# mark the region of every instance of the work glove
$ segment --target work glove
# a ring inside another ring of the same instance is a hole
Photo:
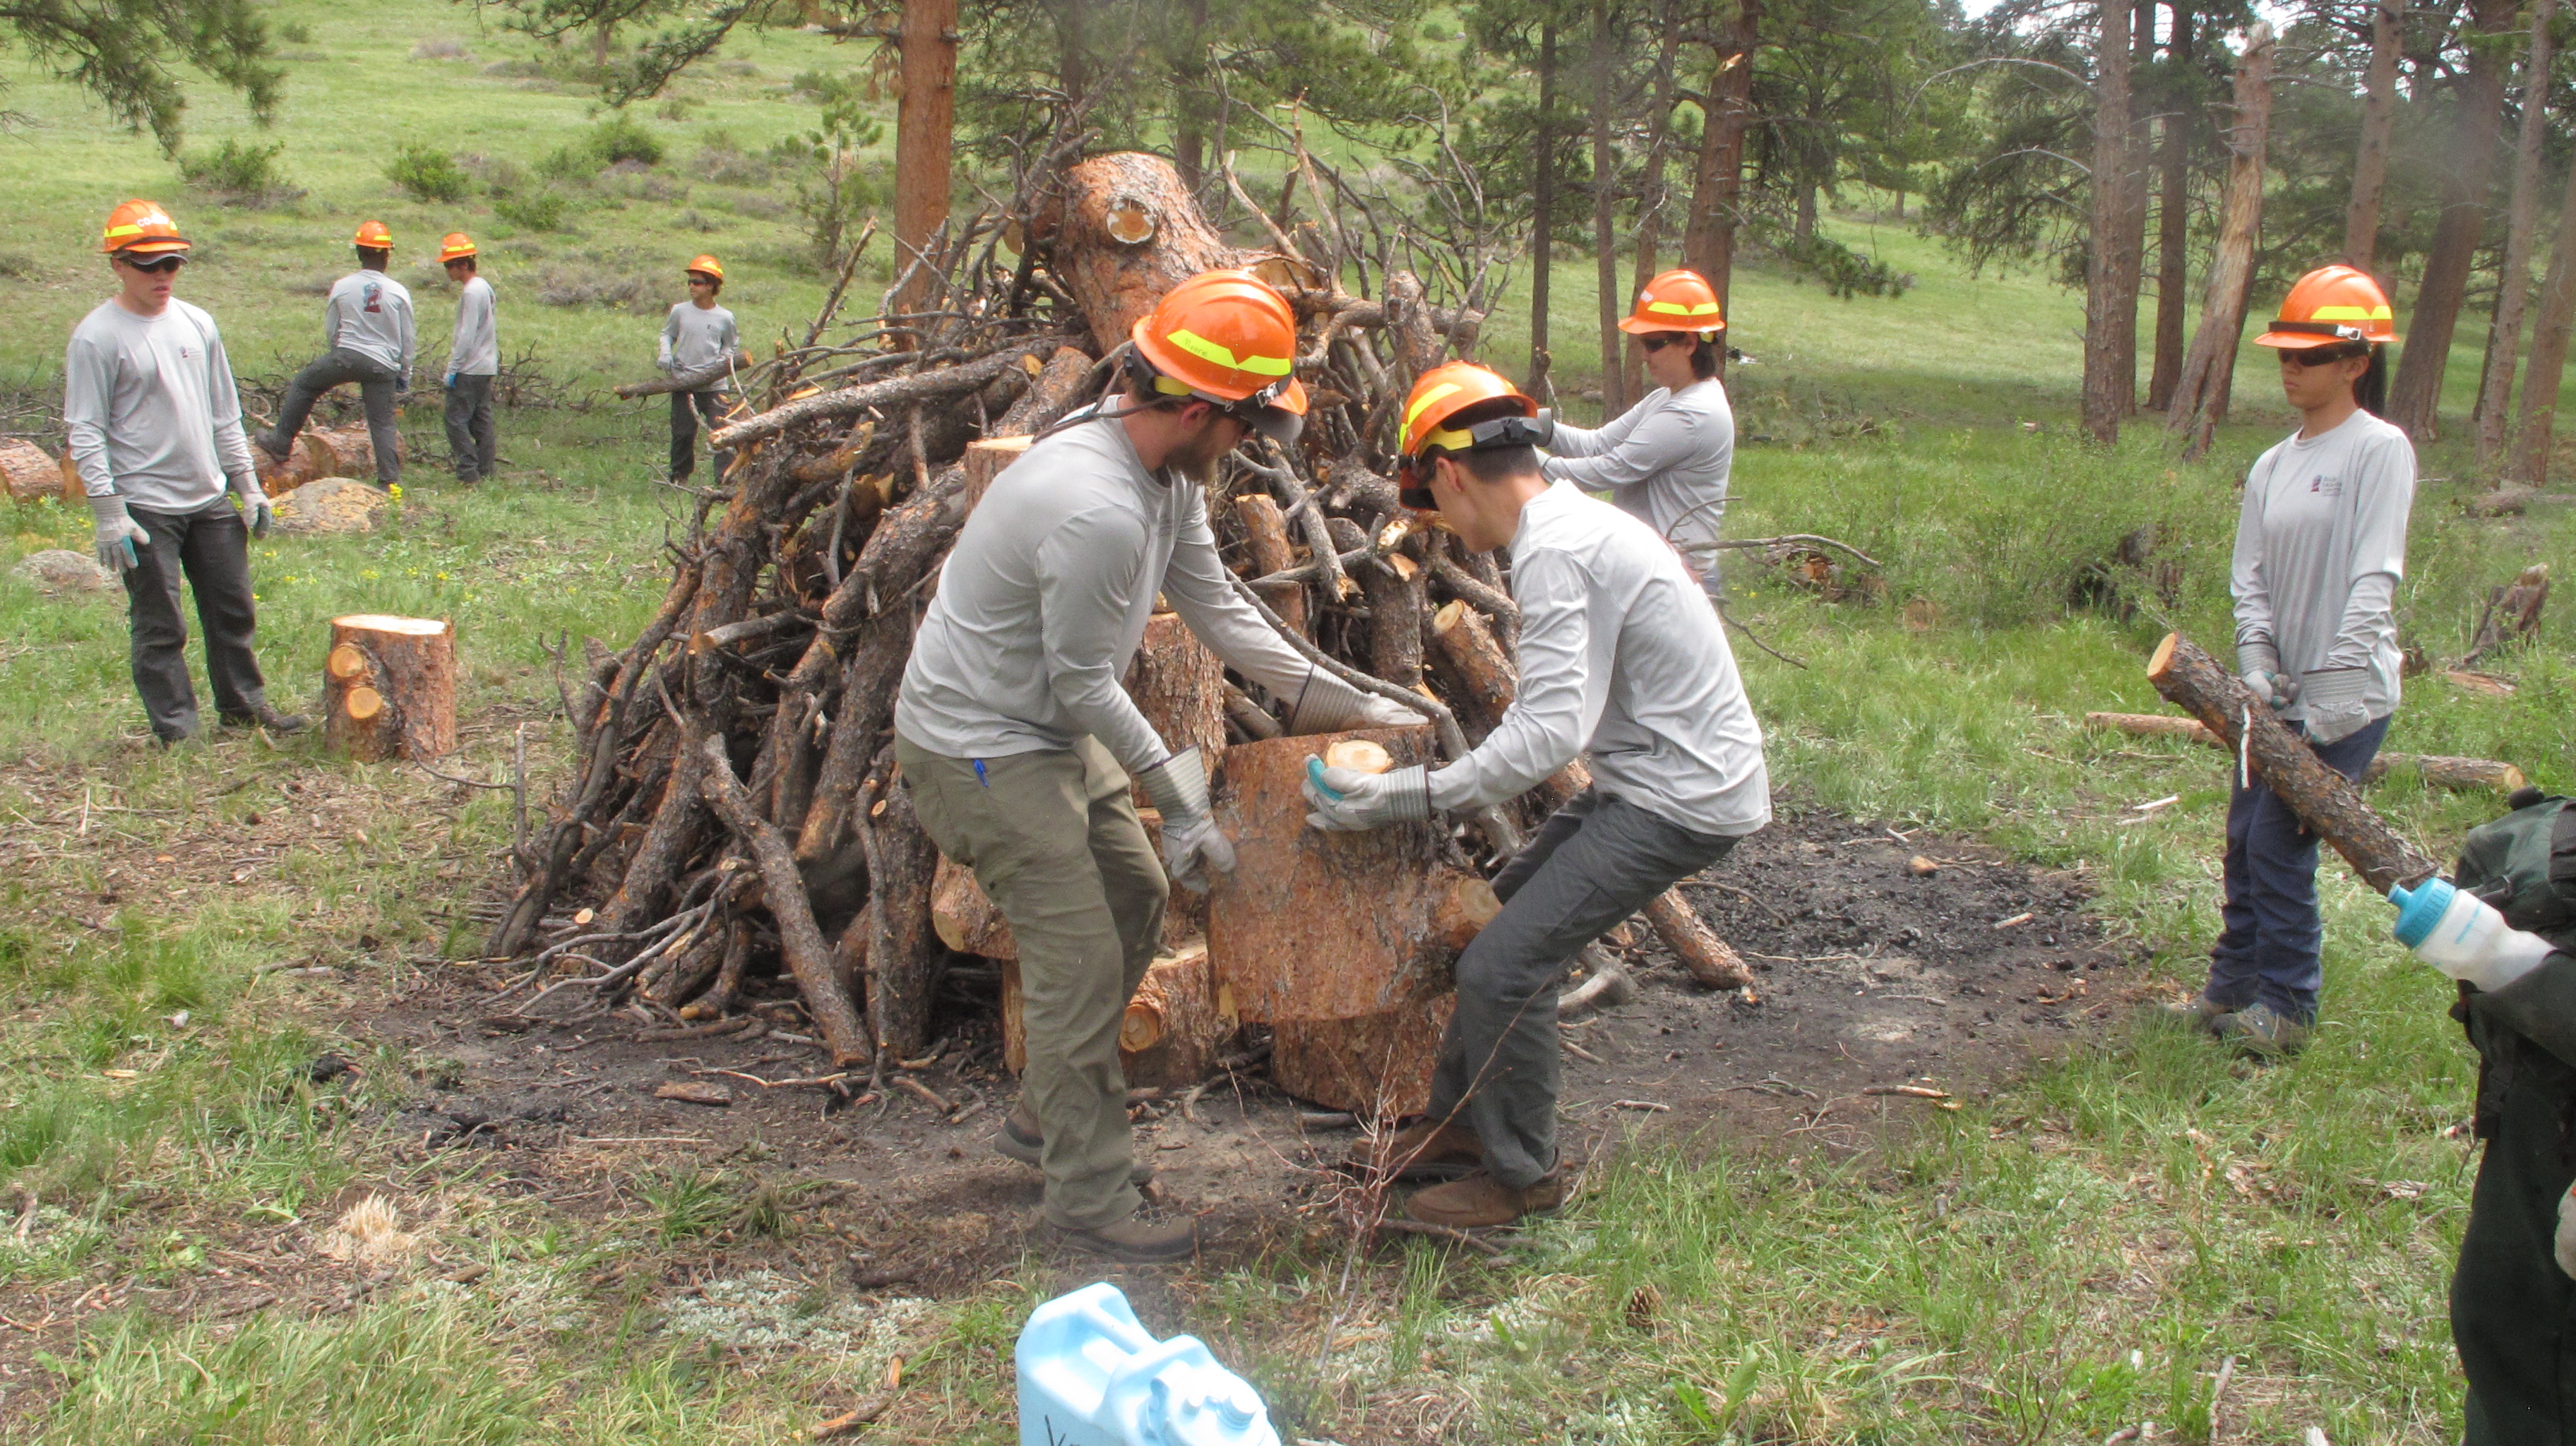
[[[450,372],[443,378],[443,385],[445,389],[451,392],[455,389],[459,373]]]
[[[240,502],[242,515],[254,540],[264,538],[274,518],[274,507],[255,477],[236,477],[231,480],[232,490]]]
[[[151,538],[131,517],[124,499],[112,493],[88,495],[87,499],[94,516],[94,545],[97,562],[113,574],[119,575],[137,564],[136,546],[150,546]]]
[[[2258,700],[2277,712],[2289,705],[2299,694],[2298,683],[2281,672],[2276,647],[2271,641],[2265,640],[2239,644],[2237,651],[2241,679]]]
[[[2570,1191],[2560,1197],[2554,1247],[2555,1258],[2562,1273],[2576,1278],[2576,1186],[2571,1186]]]
[[[1291,708],[1286,732],[1293,735],[1332,732],[1365,727],[1406,727],[1426,722],[1424,715],[1397,702],[1361,690],[1326,670],[1312,666]]]
[[[1170,879],[1195,893],[1205,894],[1210,887],[1205,868],[1230,873],[1236,864],[1233,846],[1217,828],[1211,816],[1206,773],[1196,746],[1178,751],[1139,775],[1137,780],[1161,815],[1161,852]]]
[[[1306,816],[1311,827],[1326,831],[1364,831],[1394,823],[1427,822],[1431,816],[1427,768],[1420,765],[1375,774],[1325,765],[1320,758],[1310,758],[1301,792],[1315,811]]]
[[[2393,887],[2387,897],[2401,910],[2393,933],[2396,940],[2453,980],[2490,992],[2507,987],[2538,967],[2557,947],[2541,936],[2512,928],[2494,906],[2441,878],[2432,878],[2411,889]]]
[[[2371,676],[2365,667],[2315,669],[2303,675],[2299,695],[2306,705],[2308,738],[2316,744],[2330,744],[2356,733],[2370,721],[2365,694]]]

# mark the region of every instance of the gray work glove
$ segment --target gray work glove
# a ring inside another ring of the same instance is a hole
[[[112,493],[88,495],[87,500],[94,516],[94,545],[97,562],[113,574],[119,575],[137,564],[136,546],[150,546],[151,538],[131,517],[124,498]]]
[[[274,518],[274,506],[256,479],[252,477],[232,477],[231,484],[232,490],[240,502],[242,516],[254,540],[264,538]]]
[[[2299,684],[2281,672],[2276,646],[2268,640],[2239,643],[2237,654],[2241,679],[2258,700],[2277,712],[2289,705],[2299,696]]]
[[[2559,1200],[2554,1246],[2555,1258],[2562,1273],[2576,1278],[2576,1186],[2571,1186],[2571,1190]]]
[[[1311,827],[1326,831],[1363,831],[1394,823],[1427,822],[1431,815],[1427,768],[1417,765],[1378,774],[1325,765],[1319,757],[1308,760],[1307,777],[1300,791],[1315,811],[1306,816]]]
[[[1174,753],[1136,778],[1161,816],[1161,852],[1170,879],[1195,893],[1205,894],[1210,887],[1204,869],[1230,873],[1236,864],[1233,847],[1215,825],[1211,815],[1206,774],[1196,747]]]
[[[1332,732],[1367,727],[1406,727],[1426,722],[1425,715],[1394,701],[1361,690],[1322,668],[1312,666],[1291,708],[1286,731],[1292,735]]]
[[[2300,687],[2307,714],[2307,737],[2316,744],[2330,744],[2356,733],[2370,721],[2365,695],[2371,675],[2365,667],[2314,669],[2303,676]]]

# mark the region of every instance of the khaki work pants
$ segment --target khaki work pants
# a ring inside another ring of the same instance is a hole
[[[1131,1136],[1117,1044],[1123,1011],[1157,949],[1168,886],[1162,866],[1129,798],[1130,779],[1097,741],[1085,736],[1073,748],[970,761],[930,754],[898,735],[897,757],[921,824],[945,857],[970,870],[1010,925],[1018,947],[1028,1054],[1022,1087],[1044,1129],[1045,1216],[1059,1227],[1095,1230],[1131,1216],[1141,1199],[1129,1181]]]

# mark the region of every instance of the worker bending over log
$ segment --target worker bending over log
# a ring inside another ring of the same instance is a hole
[[[1357,830],[1490,805],[1521,795],[1587,753],[1594,784],[1559,810],[1492,883],[1504,905],[1457,961],[1457,1006],[1442,1045],[1427,1120],[1361,1149],[1358,1163],[1402,1177],[1459,1176],[1411,1197],[1414,1218],[1449,1227],[1494,1226],[1562,1203],[1565,1179],[1555,1137],[1560,1065],[1556,990],[1576,953],[1676,883],[1714,863],[1771,817],[1762,740],[1719,619],[1676,554],[1651,525],[1540,471],[1535,403],[1486,368],[1455,362],[1423,375],[1408,400],[1402,432],[1403,501],[1432,509],[1471,551],[1510,547],[1520,689],[1501,721],[1469,755],[1435,771],[1418,766],[1376,775],[1318,765],[1305,788],[1316,828]]]
[[[1642,289],[1632,314],[1617,324],[1641,346],[1645,373],[1657,388],[1598,430],[1543,420],[1541,444],[1551,453],[1541,464],[1543,475],[1592,492],[1608,492],[1615,506],[1644,520],[1663,538],[1681,550],[1712,598],[1722,595],[1716,548],[1729,482],[1735,433],[1729,398],[1717,374],[1725,322],[1712,286],[1696,272],[1680,268],[1657,276]]]
[[[2357,781],[2373,761],[2399,699],[2401,658],[2392,603],[2402,570],[2417,463],[2406,433],[2376,414],[2384,402],[2387,346],[2395,341],[2391,303],[2371,276],[2333,264],[2302,277],[2257,343],[2279,352],[2284,393],[2303,418],[2300,430],[2259,457],[2244,486],[2231,575],[2239,670],[2249,688],[2307,740],[2322,762]],[[2317,838],[2261,778],[2239,769],[2230,798],[2224,859],[2223,929],[2212,950],[2209,978],[2197,998],[2167,1008],[2247,1052],[2276,1057],[2302,1049],[2316,1018],[2322,981],[2322,924],[2316,898]]]
[[[1198,475],[1257,429],[1286,444],[1302,425],[1306,395],[1291,374],[1296,332],[1287,301],[1246,271],[1208,271],[1181,283],[1134,329],[1120,393],[1044,435],[991,483],[948,557],[899,686],[896,753],[923,828],[947,858],[972,870],[1017,937],[1027,1046],[1022,1095],[996,1144],[1045,1170],[1044,1219],[1074,1246],[1131,1263],[1187,1257],[1196,1247],[1194,1222],[1139,1219],[1118,1040],[1123,1009],[1156,952],[1169,877],[1203,891],[1204,869],[1231,870],[1233,850],[1211,821],[1206,764],[1195,747],[1172,751],[1120,686],[1161,592],[1193,632],[1236,670],[1291,703],[1296,732],[1413,724],[1418,715],[1313,668],[1234,593],[1216,547]],[[1160,812],[1161,863],[1129,797],[1132,775]]]
[[[417,343],[413,302],[406,287],[386,274],[394,243],[387,226],[373,219],[360,224],[352,239],[360,269],[335,281],[326,301],[326,353],[297,372],[289,383],[272,430],[255,441],[283,467],[318,397],[343,383],[359,385],[379,486],[389,490],[401,480],[396,411],[399,396],[407,391]]]

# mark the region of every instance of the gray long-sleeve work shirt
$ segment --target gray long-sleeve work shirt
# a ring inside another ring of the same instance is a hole
[[[1620,416],[1593,430],[1558,423],[1541,470],[1551,480],[1566,480],[1589,492],[1607,491],[1615,505],[1642,520],[1689,555],[1694,565],[1709,572],[1716,556],[1706,545],[1719,539],[1736,431],[1724,384],[1712,376],[1677,390],[1657,388]]]
[[[212,504],[224,494],[227,477],[244,479],[242,486],[257,486],[233,377],[216,324],[206,311],[175,298],[158,317],[140,317],[112,299],[99,305],[74,328],[65,356],[65,411],[71,457],[89,496],[121,495],[130,505],[167,513],[189,513]]]
[[[2294,677],[2319,669],[2360,667],[2369,670],[2364,702],[2372,719],[2392,714],[2400,698],[2401,656],[2393,613],[2393,592],[2403,576],[2405,547],[2416,475],[2416,457],[2404,431],[2364,410],[2312,440],[2294,435],[2266,451],[2250,469],[2244,490],[2231,570],[2237,642],[2270,641],[2277,649],[2282,670]],[[2304,699],[2283,709],[2286,717],[2305,719]]]
[[[490,376],[498,372],[497,309],[493,288],[489,282],[478,275],[470,278],[460,289],[456,321],[454,326],[447,371],[454,375]]]
[[[1559,480],[1525,505],[1511,546],[1511,590],[1522,615],[1516,648],[1519,690],[1501,722],[1468,756],[1429,775],[1431,802],[1444,810],[1480,807],[1519,795],[1584,754],[1600,790],[1694,832],[1737,837],[1760,829],[1771,817],[1762,733],[1746,697],[1720,618],[1671,548],[1648,524]]]
[[[1132,774],[1161,763],[1171,751],[1121,686],[1161,591],[1195,634],[1236,670],[1281,696],[1297,697],[1311,666],[1234,592],[1212,536],[1202,489],[1190,478],[1146,470],[1119,421],[1099,418],[1044,438],[997,476],[969,518],[946,562],[902,679],[895,714],[896,729],[916,746],[945,757],[973,759],[1068,748],[1088,733]]]
[[[357,352],[407,377],[416,354],[417,340],[413,302],[406,288],[382,272],[363,269],[336,281],[326,303],[326,347]]]
[[[660,337],[656,364],[667,373],[687,373],[704,368],[732,356],[740,348],[736,319],[728,309],[718,306],[701,308],[691,301],[672,306]],[[730,379],[717,383],[712,389],[723,390],[730,387]]]

